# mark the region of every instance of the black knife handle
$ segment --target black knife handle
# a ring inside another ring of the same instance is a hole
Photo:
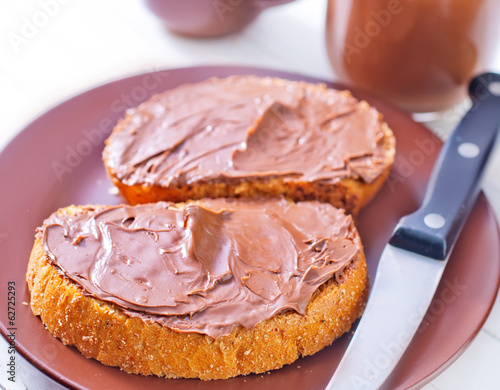
[[[490,153],[494,145],[500,122],[500,74],[486,73],[473,79],[469,86],[469,92],[473,105],[443,146],[432,172],[421,207],[415,212],[402,218],[399,222],[389,242],[394,246],[439,260],[446,260],[465,221],[479,193],[481,178]]]

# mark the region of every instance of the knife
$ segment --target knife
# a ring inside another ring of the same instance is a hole
[[[443,146],[431,175],[422,204],[417,211],[400,219],[391,238],[382,253],[366,308],[350,343],[326,390],[378,389],[392,372],[412,339],[430,304],[459,233],[479,193],[481,177],[496,138],[500,122],[500,74],[484,73],[474,78],[469,85],[469,94],[472,100],[472,106]]]

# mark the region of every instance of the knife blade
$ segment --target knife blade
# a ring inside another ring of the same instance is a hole
[[[365,311],[349,345],[326,390],[353,389],[377,389],[381,387],[403,355],[424,317],[431,302],[449,258],[451,251],[480,190],[480,181],[497,136],[500,122],[500,74],[484,73],[474,78],[469,85],[469,94],[472,100],[472,106],[443,146],[431,174],[423,201],[418,210],[400,219],[391,238],[382,253]]]

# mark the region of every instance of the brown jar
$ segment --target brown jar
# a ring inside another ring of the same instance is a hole
[[[465,99],[467,82],[473,75],[488,69],[497,53],[500,41],[500,0],[329,0],[326,25],[326,47],[332,67],[341,81],[372,91],[403,108],[413,112],[429,112],[442,111]]]

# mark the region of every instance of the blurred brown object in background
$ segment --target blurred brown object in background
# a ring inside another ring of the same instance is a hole
[[[500,1],[496,0],[371,0],[329,0],[326,25],[326,45],[330,61],[340,80],[374,92],[411,112],[434,112],[448,109],[466,98],[466,84],[474,74],[489,69],[500,44],[499,31]]]
[[[168,29],[177,33],[194,37],[212,37],[219,36],[235,32],[245,27],[251,22],[266,8],[291,2],[292,0],[145,0],[148,6],[164,23]]]

